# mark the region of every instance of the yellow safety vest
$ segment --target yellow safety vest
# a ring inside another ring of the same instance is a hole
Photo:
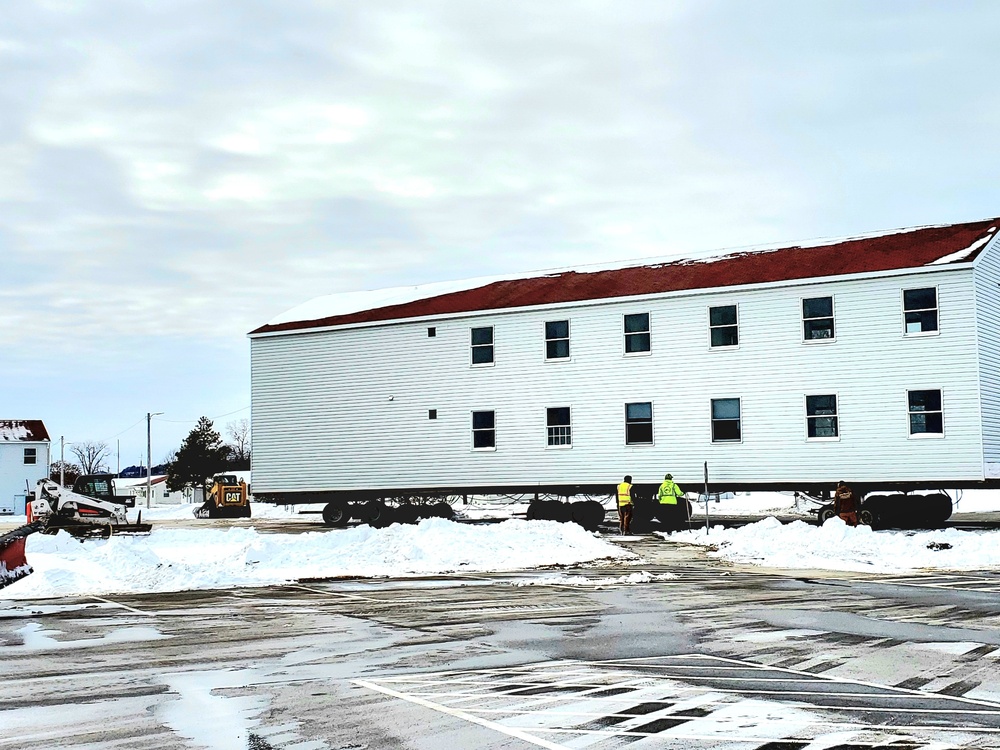
[[[677,504],[677,500],[683,493],[679,487],[671,480],[665,480],[660,486],[658,496],[660,504]]]
[[[621,506],[632,504],[631,492],[632,484],[626,482],[622,482],[617,486],[618,505]]]

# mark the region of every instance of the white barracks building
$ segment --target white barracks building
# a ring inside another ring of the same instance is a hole
[[[669,470],[681,485],[699,487],[707,461],[713,490],[828,488],[840,478],[867,489],[983,487],[1000,476],[1000,218],[966,224],[918,228],[821,244],[743,252],[702,260],[687,260],[326,297],[296,308],[251,333],[253,472],[255,493],[288,502],[429,492],[605,492],[625,474],[652,486]]]

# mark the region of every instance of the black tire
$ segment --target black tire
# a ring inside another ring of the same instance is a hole
[[[375,499],[357,504],[357,509],[356,518],[363,523],[370,524],[372,520],[376,520],[385,507],[381,500]]]
[[[604,523],[606,516],[606,509],[599,501],[592,500],[584,502],[589,509],[590,526],[587,530],[596,531]]]
[[[868,526],[874,529],[879,528],[879,518],[877,513],[869,507],[862,507],[858,515],[859,524]]]
[[[347,525],[351,518],[351,514],[349,504],[345,502],[330,502],[324,508],[322,512],[322,516],[324,524],[331,527],[342,527]]]
[[[385,528],[397,521],[396,514],[396,509],[376,500],[370,502],[376,503],[380,506],[371,517],[368,524],[374,528]]]
[[[449,503],[441,501],[431,506],[434,516],[439,518],[450,519],[454,517],[454,509]]]
[[[817,515],[820,525],[824,524],[829,519],[837,516],[833,505],[823,505],[820,509]]]
[[[880,518],[884,526],[890,528],[899,528],[903,529],[910,528],[913,522],[912,513],[912,499],[904,494],[885,495],[884,506]]]
[[[925,500],[930,524],[935,528],[939,527],[950,518],[953,510],[952,502],[950,497],[943,493],[937,493],[926,496]]]
[[[421,515],[419,506],[407,503],[396,508],[395,517],[396,522],[404,524],[416,524],[419,520]]]
[[[590,512],[585,502],[578,501],[570,503],[571,520],[584,528],[590,527]]]
[[[571,504],[567,502],[554,501],[550,509],[552,520],[562,523],[573,521]]]

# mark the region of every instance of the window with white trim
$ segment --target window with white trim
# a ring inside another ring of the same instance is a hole
[[[935,389],[931,390],[907,390],[909,427],[909,435],[914,436],[922,436],[926,435],[937,436],[943,436],[943,418],[942,395],[941,390]]]
[[[925,333],[933,333],[938,331],[938,309],[937,290],[935,287],[903,290],[904,331],[905,335],[915,335]]]
[[[495,411],[474,411],[472,414],[472,426],[473,448],[479,450],[488,450],[496,448],[496,436],[495,415]]]
[[[651,352],[650,316],[647,312],[639,314],[624,314],[624,341],[626,354]]]
[[[715,306],[709,309],[711,348],[738,346],[739,342],[737,305]]]
[[[807,437],[811,439],[833,439],[839,437],[839,431],[837,407],[837,396],[833,393],[823,395],[809,395],[805,397],[806,403]]]
[[[545,333],[546,359],[561,359],[570,357],[569,324],[569,320],[562,320],[560,321],[551,321],[545,323]]]
[[[548,447],[571,447],[572,443],[571,424],[571,407],[555,407],[546,409],[547,443]]]
[[[625,404],[625,433],[627,445],[641,445],[653,443],[653,418],[651,401]]]
[[[711,399],[711,410],[712,442],[740,442],[742,437],[741,428],[741,402],[739,398]]]
[[[471,328],[472,365],[484,365],[494,363],[494,331],[492,326]]]
[[[825,340],[831,340],[835,338],[835,333],[833,303],[833,296],[809,298],[802,300],[803,335],[804,341]]]
[[[35,465],[37,462],[37,449],[33,447],[27,447],[23,449],[23,465]]]

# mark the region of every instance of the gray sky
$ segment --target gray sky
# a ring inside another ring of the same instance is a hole
[[[191,0],[26,1],[6,4],[0,18],[0,418],[42,418],[55,439],[121,441],[121,466],[145,460],[145,412],[165,412],[153,422],[153,462],[177,448],[200,414],[215,418],[217,428],[249,415],[249,330],[307,299],[326,294],[640,257],[669,255],[1000,216],[1000,98],[998,92],[1000,5],[994,2],[598,1]]]

